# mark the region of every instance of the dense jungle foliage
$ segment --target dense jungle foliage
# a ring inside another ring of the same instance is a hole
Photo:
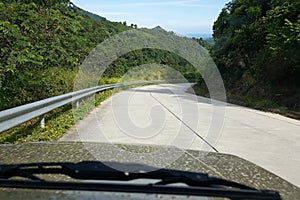
[[[0,56],[0,110],[53,96],[71,91],[73,87],[73,80],[79,65],[92,48],[102,41],[110,36],[128,28],[120,24],[107,21],[104,18],[100,21],[94,20],[83,14],[83,11],[75,7],[67,0],[49,0],[45,1],[35,0],[5,0],[0,2],[0,43],[1,47]]]
[[[244,101],[248,99],[265,99],[279,106],[284,106],[296,110],[300,108],[300,5],[300,1],[290,0],[233,0],[223,8],[213,27],[215,44],[211,51],[213,57],[223,76],[228,94],[230,99],[232,97]]]
[[[92,14],[77,7],[68,0],[1,0],[0,5],[0,104],[0,111],[9,108],[72,91],[75,77],[81,64],[92,49],[106,39],[118,33],[138,27],[134,25],[127,26],[125,22],[111,22],[102,17]],[[112,78],[117,78],[122,76],[130,68],[147,63],[161,63],[176,68],[189,78],[194,78],[194,70],[188,62],[181,58],[173,54],[159,50],[137,50],[121,57],[112,64],[109,69],[105,72],[105,76]]]

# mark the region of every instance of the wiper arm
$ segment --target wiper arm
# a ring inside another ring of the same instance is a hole
[[[278,192],[266,190],[258,190],[232,181],[211,177],[207,174],[166,169],[159,169],[151,167],[145,165],[108,162],[86,162],[75,163],[38,163],[10,165],[0,165],[0,187],[19,188],[44,189],[67,190],[109,191],[120,192],[147,193],[206,196],[225,197],[235,199],[281,199]],[[122,182],[141,179],[152,179],[159,181],[155,183],[142,185],[138,184],[96,183],[78,182],[53,182],[44,180],[35,175],[42,175],[43,174],[59,174],[66,175],[74,179],[85,180],[95,180],[122,181]],[[10,180],[14,177],[22,177],[32,181],[16,180]],[[175,183],[183,183],[188,186],[170,186]],[[126,169],[126,172],[115,170],[117,169]]]

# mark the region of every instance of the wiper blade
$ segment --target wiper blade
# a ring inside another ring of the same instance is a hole
[[[104,191],[143,193],[169,194],[182,195],[210,196],[217,197],[225,197],[235,199],[281,199],[279,193],[275,191],[265,190],[259,190],[231,181],[223,179],[211,177],[207,174],[202,173],[179,171],[181,170],[159,169],[144,165],[107,162],[94,162],[87,161],[76,163],[39,163],[8,165],[0,165],[0,187],[19,188],[42,189],[69,190]],[[37,176],[44,174],[59,174],[66,175],[74,179],[84,180],[111,181],[121,181],[123,184],[116,183],[84,182],[53,182],[42,179]],[[159,180],[155,183],[147,184],[125,184],[123,182],[140,179],[148,179]],[[31,180],[10,180],[14,177],[21,177]],[[182,183],[188,186],[174,186],[169,184]],[[124,172],[115,169],[126,169]]]

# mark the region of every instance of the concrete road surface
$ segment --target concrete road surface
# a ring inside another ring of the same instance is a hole
[[[141,144],[172,145],[184,149],[190,149],[210,151],[215,151],[237,155],[258,165],[268,170],[294,184],[300,187],[300,121],[295,120],[275,114],[263,112],[239,106],[217,102],[213,104],[210,99],[196,96],[185,92],[191,84],[164,84],[162,85],[148,86],[132,89],[118,93],[105,101],[83,120],[82,120],[68,132],[65,136],[60,139],[63,141],[84,141],[118,143]]]

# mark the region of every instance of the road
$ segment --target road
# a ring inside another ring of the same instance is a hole
[[[118,143],[141,144],[169,145],[184,149],[189,149],[211,151],[216,151],[236,155],[252,162],[266,169],[292,183],[300,188],[300,121],[295,120],[275,114],[263,112],[235,105],[218,103],[215,106],[210,99],[196,96],[185,92],[190,85],[188,84],[164,84],[162,85],[148,86],[132,89],[118,93],[105,101],[83,120],[82,120],[65,135],[61,140],[64,141],[84,141]]]

